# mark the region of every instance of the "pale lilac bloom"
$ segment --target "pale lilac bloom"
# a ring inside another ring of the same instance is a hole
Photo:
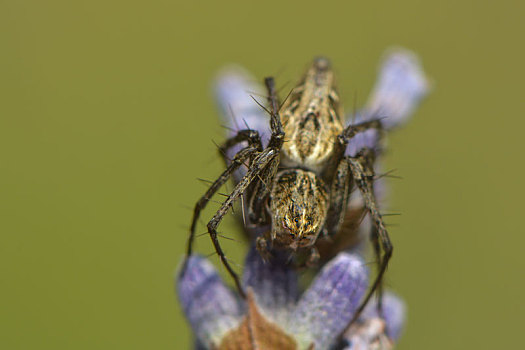
[[[269,115],[253,100],[255,99],[264,106],[266,103],[266,92],[263,86],[243,68],[239,66],[231,66],[222,70],[219,74],[214,85],[214,93],[216,98],[216,102],[222,118],[224,125],[228,130],[227,137],[234,137],[239,130],[250,129],[258,131],[264,146],[266,146],[271,135],[269,124]],[[247,142],[243,142],[228,150],[226,156],[231,160],[237,152],[248,145]],[[246,168],[242,167],[234,174],[237,181],[246,173]]]
[[[379,76],[375,86],[371,93],[364,109],[368,115],[376,115],[385,117],[382,121],[383,127],[390,129],[401,125],[407,121],[421,100],[429,92],[429,83],[424,73],[420,62],[417,56],[413,53],[405,49],[397,48],[388,51],[380,68]]]
[[[247,128],[257,130],[260,134],[262,139],[267,142],[270,136],[269,121],[269,117],[265,111],[254,101],[254,99],[263,105],[266,105],[266,91],[259,81],[243,68],[239,66],[233,65],[221,70],[218,75],[214,84],[214,89],[215,99],[222,118],[228,128],[230,128],[228,135],[230,137],[235,135],[237,131]]]
[[[223,282],[212,264],[204,258],[195,255],[190,258],[187,268],[187,271],[177,285],[180,302],[184,312],[199,342],[203,344],[211,344],[218,343],[224,334],[229,330],[239,324],[243,313],[238,296],[222,283]]]
[[[245,260],[243,279],[244,288],[253,293],[256,304],[265,317],[295,339],[298,349],[307,349],[313,344],[315,350],[339,348],[350,345],[349,340],[362,338],[359,333],[347,333],[342,340],[337,337],[344,331],[359,305],[368,287],[368,273],[366,265],[359,255],[347,253],[340,253],[323,267],[308,288],[301,293],[297,272],[286,263],[286,256],[277,256],[269,263],[265,263],[253,247]],[[242,298],[225,286],[211,263],[202,257],[194,256],[189,259],[187,272],[177,280],[177,287],[180,303],[202,349],[208,349],[219,346],[222,338],[240,324],[246,311],[246,305]],[[384,299],[384,319],[386,323],[386,333],[381,335],[392,342],[396,339],[402,325],[404,309],[397,298],[387,293]],[[377,318],[377,312],[372,309],[376,306],[368,306],[356,324],[364,324]]]
[[[421,65],[416,55],[406,49],[391,49],[385,56],[379,70],[379,75],[365,106],[357,115],[348,117],[347,125],[354,124],[373,119],[379,118],[384,129],[388,130],[402,125],[407,121],[421,100],[429,92],[429,84]],[[350,140],[345,155],[355,156],[363,147],[374,149],[379,152],[381,146],[378,131],[371,129],[357,135]]]

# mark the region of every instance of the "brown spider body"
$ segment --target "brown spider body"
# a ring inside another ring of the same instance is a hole
[[[266,78],[265,82],[268,92],[271,136],[265,148],[258,131],[249,129],[239,130],[237,134],[226,141],[220,150],[224,156],[228,150],[239,145],[243,146],[227,164],[227,168],[195,205],[187,251],[187,256],[191,256],[198,217],[210,199],[225,182],[243,166],[248,168],[227,198],[208,223],[207,228],[216,251],[227,270],[234,280],[240,295],[245,295],[238,276],[229,263],[218,239],[217,227],[236,200],[244,196],[247,201],[248,217],[250,224],[261,228],[272,226],[256,239],[256,245],[261,256],[270,260],[273,249],[288,249],[298,256],[303,252],[307,252],[306,265],[315,264],[320,256],[315,245],[320,236],[335,237],[344,220],[350,193],[354,185],[358,187],[375,226],[374,246],[380,267],[379,273],[363,303],[361,310],[379,285],[392,251],[391,245],[373,194],[373,173],[374,150],[365,147],[354,155],[344,155],[349,142],[356,134],[372,129],[382,129],[378,119],[370,119],[344,128],[341,119],[342,113],[338,95],[335,89],[334,74],[326,57],[314,60],[301,81],[280,109],[273,78]],[[381,246],[385,252],[379,257]]]
[[[331,160],[335,150],[336,138],[342,133],[343,129],[341,118],[342,112],[338,95],[335,88],[334,74],[327,59],[318,57],[313,63],[306,73],[302,81],[294,88],[282,107],[280,113],[286,140],[282,148],[282,164],[286,166],[296,166],[305,167],[316,172],[322,170],[327,161]]]
[[[329,206],[329,189],[322,177],[324,170],[333,158],[336,147],[337,137],[343,130],[339,100],[335,87],[334,75],[327,58],[316,58],[302,80],[292,91],[280,110],[282,125],[286,138],[281,150],[280,168],[271,187],[268,209],[272,217],[270,239],[270,244],[291,249],[295,251],[299,248],[313,248],[325,223]],[[260,242],[261,250],[269,244]],[[318,257],[314,249],[313,261]]]
[[[207,229],[216,252],[227,271],[232,277],[241,296],[246,296],[239,277],[234,270],[221,247],[217,230],[219,224],[238,199],[245,199],[248,224],[255,228],[257,249],[264,258],[271,259],[274,249],[292,250],[292,256],[303,256],[308,253],[306,263],[312,263],[319,259],[318,246],[324,257],[357,242],[355,235],[364,215],[368,214],[372,225],[370,236],[379,269],[370,289],[357,310],[351,323],[355,320],[376,290],[381,296],[381,282],[394,250],[378,207],[374,191],[374,165],[383,129],[389,129],[401,123],[426,91],[427,83],[416,60],[409,54],[400,52],[391,56],[384,64],[379,88],[374,91],[366,113],[358,115],[358,122],[343,127],[342,111],[335,85],[334,74],[327,58],[316,58],[280,108],[273,78],[266,78],[265,83],[268,93],[268,109],[259,104],[270,116],[270,137],[259,127],[238,130],[219,148],[228,166],[195,205],[187,248],[187,257],[181,273],[185,274],[188,258],[192,255],[196,226],[201,212],[221,187],[232,176],[235,180],[235,187],[207,224]],[[361,198],[358,207],[347,208],[352,188],[358,188]],[[383,125],[376,117],[383,108],[392,118]],[[262,118],[256,118],[254,123],[260,125]],[[250,105],[245,112],[253,115]],[[233,157],[226,156],[230,150],[234,153]],[[233,96],[239,92],[232,89]],[[329,236],[329,241],[320,239]]]

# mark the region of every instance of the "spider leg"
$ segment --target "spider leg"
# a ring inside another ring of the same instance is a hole
[[[330,202],[327,216],[323,231],[325,235],[330,236],[330,237],[336,235],[344,220],[351,190],[351,173],[347,162],[343,159],[339,164],[337,168],[331,184],[330,195]]]
[[[366,156],[366,150],[364,150],[356,157],[345,157],[351,170],[353,179],[360,190],[367,209],[372,219],[375,229],[371,232],[377,236],[379,244],[383,250],[383,254],[379,260],[379,269],[376,277],[369,291],[358,308],[353,318],[350,323],[351,324],[357,319],[372,296],[380,287],[382,279],[393,251],[393,247],[381,215],[378,209],[373,189],[373,183],[374,172],[369,160]]]
[[[192,254],[192,250],[195,233],[195,227],[200,213],[214,194],[243,163],[257,152],[254,151],[262,152],[262,143],[258,132],[254,130],[246,129],[245,130],[241,130],[234,136],[226,140],[219,149],[221,154],[225,160],[227,168],[209,188],[207,192],[199,199],[194,208],[194,213],[190,230],[190,236],[187,245],[187,254],[188,258]],[[248,142],[248,146],[240,150],[234,157],[232,161],[226,159],[226,151],[242,142]],[[186,259],[184,265],[185,268],[187,259]]]
[[[214,181],[204,195],[199,199],[195,205],[190,230],[190,235],[187,243],[186,256],[181,273],[184,274],[187,264],[189,258],[192,254],[195,235],[195,230],[198,219],[202,210],[204,209],[211,198],[216,192],[243,163],[247,159],[257,152],[257,149],[250,147],[246,147],[236,154],[232,162],[223,172],[218,179]]]
[[[253,160],[245,176],[239,182],[231,193],[221,207],[207,225],[210,236],[216,251],[231,277],[232,277],[239,293],[242,297],[246,296],[240,282],[239,276],[231,267],[223,251],[217,238],[217,233],[216,229],[222,219],[238,197],[242,195],[252,182],[257,177],[262,181],[261,175],[267,175],[267,181],[272,180],[279,163],[279,154],[283,144],[285,135],[280,118],[279,111],[279,103],[275,87],[275,83],[273,77],[267,77],[264,82],[268,92],[268,100],[271,106],[270,115],[270,119],[271,137],[267,148],[257,155]]]
[[[203,197],[196,203],[187,247],[187,255],[181,273],[185,273],[188,260],[192,253],[193,243],[195,236],[195,226],[201,211],[205,208],[211,197],[246,160],[250,159],[250,165],[246,173],[235,186],[233,190],[206,226],[216,252],[233,280],[239,293],[242,297],[246,296],[241,285],[239,277],[232,268],[218,240],[217,227],[234,203],[249,187],[254,180],[263,181],[261,176],[267,176],[267,180],[272,180],[279,163],[279,153],[284,141],[284,135],[278,109],[279,105],[273,78],[266,78],[265,82],[268,92],[268,99],[271,106],[270,117],[270,125],[272,134],[267,148],[263,150],[259,135],[255,130],[242,130],[235,136],[226,141],[220,150],[224,155],[227,150],[240,142],[247,141],[249,145],[237,153],[231,163],[216,181],[210,187]]]
[[[266,77],[265,80],[265,84],[267,88],[268,92],[268,99],[271,106],[270,119],[270,126],[272,134],[269,144],[269,147],[273,147],[280,150],[284,141],[285,134],[282,125],[279,113],[279,102],[275,88],[275,83],[273,77]]]
[[[378,267],[378,271],[381,267],[381,246],[379,242],[379,235],[376,226],[372,226],[370,234],[370,237],[374,251]],[[383,288],[383,284],[381,280],[377,288],[377,304],[378,314],[382,317],[382,302]]]
[[[265,214],[265,201],[271,189],[272,183],[279,166],[279,161],[274,161],[265,170],[258,175],[260,181],[256,182],[250,192],[250,197],[248,203],[248,216],[251,222],[258,225],[262,225],[267,224],[269,219]],[[284,133],[279,113],[279,102],[275,88],[275,83],[273,77],[266,77],[265,83],[268,93],[268,101],[271,109],[266,111],[270,114],[270,126],[272,134],[267,148],[273,148],[277,154],[281,150],[284,140]]]
[[[337,138],[333,165],[326,168],[323,175],[326,178],[333,179],[337,180],[338,176],[337,173],[343,171],[341,167],[341,162],[349,163],[344,160],[347,147],[350,141],[354,136],[358,134],[366,131],[370,129],[375,129],[381,132],[383,129],[380,119],[373,119],[355,124],[348,125],[343,131]],[[379,138],[377,141],[379,142]]]
[[[373,119],[347,126],[338,139],[338,149],[335,157],[336,161],[334,166],[327,168],[324,176],[331,179],[330,202],[327,218],[324,228],[324,233],[329,236],[333,236],[337,234],[344,220],[350,195],[353,185],[352,177],[353,172],[348,161],[344,156],[345,151],[349,141],[353,137],[357,134],[370,129],[382,130],[381,121],[378,119]],[[367,155],[374,155],[371,149]],[[372,157],[369,159],[373,161]]]
[[[373,120],[368,120],[363,122],[347,126],[343,132],[341,136],[342,137],[346,140],[348,140],[353,137],[357,134],[361,132],[363,132],[369,129],[375,129],[382,130],[382,126],[381,121],[380,119],[371,119]]]
[[[231,194],[227,198],[207,225],[208,231],[209,234],[216,251],[221,261],[234,281],[239,294],[244,298],[246,295],[241,285],[240,279],[238,275],[233,269],[227,259],[225,254],[220,245],[216,228],[220,223],[237,198],[243,194],[253,180],[267,167],[269,163],[278,158],[279,152],[272,148],[268,148],[256,156],[253,161],[250,168],[246,174],[235,187]]]
[[[231,148],[237,145],[242,142],[247,142],[249,146],[256,148],[260,152],[262,152],[263,148],[260,136],[258,131],[250,129],[244,129],[238,131],[236,135],[226,140],[219,148],[220,155],[222,156],[228,166],[230,161],[227,157],[227,151]]]

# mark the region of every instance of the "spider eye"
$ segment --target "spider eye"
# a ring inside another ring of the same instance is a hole
[[[311,226],[312,224],[312,219],[313,218],[309,217],[307,219],[307,226]]]
[[[300,221],[298,220],[300,219],[296,218],[294,220],[296,224]]]

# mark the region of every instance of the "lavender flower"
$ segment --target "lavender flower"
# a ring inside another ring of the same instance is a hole
[[[307,289],[301,294],[299,289],[297,273],[287,265],[284,256],[276,256],[271,263],[264,263],[253,247],[246,258],[242,284],[248,292],[248,298],[245,302],[223,284],[212,264],[202,257],[194,256],[190,258],[187,272],[177,280],[178,295],[185,314],[195,334],[201,349],[326,349],[343,348],[355,350],[369,348],[380,340],[384,345],[382,349],[388,349],[399,335],[403,322],[404,309],[400,300],[388,292],[384,298],[384,314],[382,319],[377,314],[377,309],[372,303],[367,307],[357,322],[339,339],[355,312],[368,287],[368,273],[364,262],[357,254],[341,253],[325,265]]]
[[[428,93],[430,84],[425,76],[420,62],[418,58],[415,54],[408,50],[400,48],[393,48],[388,51],[381,65],[378,79],[364,109],[365,114],[372,115],[381,115],[385,117],[382,123],[385,128],[390,129],[401,125],[406,122],[423,97]]]
[[[390,49],[380,66],[378,78],[365,106],[357,115],[348,118],[348,124],[357,123],[376,118],[380,118],[384,129],[389,130],[402,125],[407,121],[416,107],[429,90],[429,83],[423,72],[421,65],[416,55],[406,49]],[[358,151],[365,147],[379,150],[380,146],[378,130],[370,129],[356,135],[350,141],[346,151],[346,155],[355,156]]]
[[[240,130],[249,128],[258,131],[264,147],[267,146],[271,133],[269,127],[269,118],[267,114],[253,99],[257,99],[260,103],[265,104],[267,99],[260,97],[265,96],[266,92],[264,88],[246,70],[239,66],[231,66],[222,70],[218,76],[214,85],[214,91],[218,108],[222,117],[222,119],[229,131],[227,137],[232,137]],[[242,142],[228,150],[226,156],[231,160],[238,151],[247,146],[247,142]],[[242,167],[233,175],[237,182],[246,174],[246,168]]]

